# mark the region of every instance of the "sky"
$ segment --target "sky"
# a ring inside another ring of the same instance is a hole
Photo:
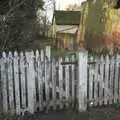
[[[85,0],[55,0],[56,2],[56,10],[65,10],[68,5],[71,4],[76,4],[74,3],[80,4],[84,1],[87,1]],[[53,9],[54,11],[53,6],[50,6],[53,4],[46,3],[47,5],[47,15],[49,20],[51,21],[53,16]],[[47,0],[43,0],[45,1]],[[50,0],[48,0],[48,1],[49,1]]]
[[[64,10],[69,4],[73,4],[77,3],[78,4],[82,4],[80,3],[87,0],[56,0],[56,7],[62,9],[60,10]]]

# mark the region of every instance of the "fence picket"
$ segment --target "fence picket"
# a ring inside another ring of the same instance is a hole
[[[35,77],[34,62],[34,55],[33,51],[29,52],[24,53],[26,54],[27,64],[27,86],[28,100],[28,111],[32,113],[34,113],[35,97],[36,99],[35,94]]]
[[[119,70],[118,72],[119,68],[119,63],[118,58],[119,60],[119,56],[120,55],[116,54],[116,58],[115,67],[115,72],[114,83],[115,81],[114,85],[115,83],[114,92],[115,90],[114,95],[114,101],[117,102],[118,98],[118,82],[119,72],[118,74]]]
[[[114,87],[113,83],[114,77],[114,56],[111,56],[110,63],[110,97],[111,99],[109,101],[110,105],[112,103],[114,98],[113,93]]]
[[[92,101],[93,99],[93,84],[94,72],[94,68],[93,64],[90,64],[88,70],[89,68],[89,79],[88,77],[89,81],[88,84],[89,82],[89,91],[88,89],[89,93],[89,100],[87,101]],[[90,61],[93,62],[93,58],[94,57],[90,56]],[[88,103],[89,106],[91,103]]]
[[[2,85],[2,89],[3,95],[2,93],[3,99],[3,110],[4,112],[8,112],[8,108],[7,97],[7,83],[6,70],[6,54],[4,51],[2,54],[1,67],[1,75]]]
[[[63,96],[63,66],[61,65],[62,61],[62,58],[57,59],[59,60],[59,82],[60,96],[60,100],[61,104],[60,102],[60,108],[63,108],[62,100]]]
[[[19,78],[19,73],[18,69],[19,69],[18,63],[19,57],[17,51],[15,51],[14,54],[14,76],[15,90],[15,97],[16,109],[16,113],[19,114],[20,114],[20,94],[19,81],[20,83]]]
[[[13,61],[13,57],[11,52],[9,52],[7,61],[8,65],[8,80],[9,94],[8,92],[9,100],[9,104],[11,113],[14,113],[15,109],[14,108],[14,96],[13,92],[14,94],[13,89],[13,67],[12,63]]]
[[[53,105],[53,109],[56,109],[56,63],[55,59],[52,59],[52,93]]]
[[[25,63],[24,59],[25,61],[24,56],[22,51],[20,54],[20,71],[21,85],[21,96],[22,100],[21,98],[22,102],[21,100],[22,105],[22,109],[25,109],[26,107],[26,83],[25,79],[26,81],[25,76]]]
[[[100,67],[100,77],[99,75],[100,79],[99,77],[99,84],[100,82],[99,86],[100,84],[99,89],[99,105],[102,105],[103,103],[103,92],[104,84],[104,80],[103,82],[104,77],[103,74],[104,76],[104,60],[103,55],[101,55],[100,62],[101,62]]]
[[[94,83],[94,98],[95,102],[94,100],[94,105],[97,106],[98,98],[98,74],[99,76],[98,69],[98,59],[99,58],[95,57],[96,62],[95,66],[95,70]]]
[[[104,104],[107,105],[108,103],[109,98],[110,100],[109,95],[108,83],[109,77],[109,57],[110,56],[106,55],[105,60],[105,76],[104,81],[105,85],[104,92],[105,93],[104,96]]]
[[[69,78],[70,80],[69,75],[69,65],[66,65],[65,68],[65,85],[66,99],[66,107],[68,107],[69,103],[68,105],[69,98],[70,100],[70,95],[69,90],[70,92],[69,85]],[[65,62],[69,62],[69,58],[67,57],[65,57]]]
[[[71,69],[72,78],[71,81],[72,79],[71,85],[72,83],[72,107],[74,107],[75,99],[75,66],[76,65],[72,64]],[[76,56],[72,55],[71,60],[73,63],[75,61],[75,57]]]
[[[118,101],[120,101],[120,77],[118,77],[118,87],[119,85],[118,89],[118,93],[119,93],[118,97]],[[118,66],[119,71],[118,75],[120,76],[120,61],[119,62],[119,68]],[[119,55],[118,53],[118,60],[120,60],[120,53]]]
[[[45,60],[44,62],[45,56],[43,48],[40,52],[40,60],[41,68],[40,66],[41,71],[40,69],[41,79],[40,83],[41,85],[40,91],[41,93],[41,98],[42,96],[41,100],[42,104],[42,108],[43,110],[45,106],[45,102],[46,103],[44,99],[45,97],[45,91],[44,93],[45,89]]]
[[[51,71],[50,64],[51,60],[50,56],[51,58],[50,53],[50,47],[46,47],[45,52],[45,88],[46,98],[47,112],[48,112],[50,106],[48,105],[50,105],[49,100],[50,102],[50,94],[49,96],[50,90],[50,75]]]
[[[35,109],[39,108],[40,111],[44,110],[43,109],[42,102],[41,101],[43,100],[42,97],[43,94],[42,93],[43,90],[41,90],[41,85],[42,79],[41,68],[40,55],[38,50],[37,49],[35,53],[36,61],[35,69],[36,67],[35,72],[36,74],[35,75],[37,80],[37,84],[36,82],[38,89],[37,87],[37,92],[36,90],[39,100],[38,102],[37,100],[36,107]]]

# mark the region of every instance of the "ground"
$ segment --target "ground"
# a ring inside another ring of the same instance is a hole
[[[13,117],[1,115],[0,120],[120,120],[120,109],[117,109],[109,107],[103,107],[99,108],[91,108],[89,111],[91,112],[86,111],[88,112],[80,112],[82,113],[75,112],[71,111],[73,110],[62,111],[50,112],[49,114],[41,113],[36,113],[33,115],[27,114],[23,117]]]

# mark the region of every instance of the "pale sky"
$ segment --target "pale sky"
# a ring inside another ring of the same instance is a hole
[[[82,4],[80,3],[87,0],[56,0],[56,6],[58,10],[60,8],[62,10],[66,8],[69,4],[76,4],[74,3]]]
[[[56,10],[65,10],[66,8],[69,4],[76,4],[74,3],[80,4],[84,1],[87,1],[85,0],[56,0]],[[52,20],[53,14],[53,9],[54,11],[53,6],[49,5],[47,7],[47,15],[49,20]],[[45,1],[47,0],[43,0]],[[47,4],[48,4],[48,3],[47,2]]]

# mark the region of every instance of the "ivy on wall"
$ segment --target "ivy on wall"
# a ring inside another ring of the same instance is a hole
[[[86,5],[87,12],[83,9],[82,13],[87,15],[83,15],[81,19],[83,19],[84,22],[83,23],[82,21],[80,26],[83,26],[80,28],[81,32],[81,36],[84,36],[84,39],[87,49],[96,48],[102,48],[113,45],[113,38],[115,43],[115,26],[115,25],[120,24],[120,20],[115,20],[115,15],[119,16],[118,15],[119,12],[120,14],[120,11],[114,8],[113,5],[118,1],[116,0],[100,0],[92,1],[94,0],[90,0],[86,2],[84,6]],[[119,37],[117,34],[116,36]],[[118,41],[117,44],[119,44]]]

